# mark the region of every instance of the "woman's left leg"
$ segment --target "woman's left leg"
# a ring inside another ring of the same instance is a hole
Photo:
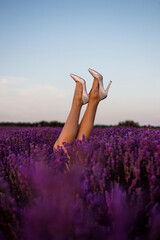
[[[76,82],[76,86],[74,95],[71,109],[69,115],[65,124],[59,137],[55,143],[53,149],[57,149],[58,147],[59,146],[64,148],[65,151],[65,148],[63,144],[63,142],[65,142],[72,143],[76,136],[77,135],[78,125],[80,113],[81,108],[83,104],[82,99],[82,94],[83,88],[82,90],[82,85],[80,82]]]

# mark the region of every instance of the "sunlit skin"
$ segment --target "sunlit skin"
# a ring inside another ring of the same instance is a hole
[[[59,146],[64,148],[63,143],[64,142],[72,143],[74,139],[82,139],[83,135],[85,135],[85,139],[87,139],[88,140],[91,134],[93,128],[95,116],[98,105],[100,101],[99,90],[99,84],[98,79],[94,78],[92,88],[90,92],[89,101],[85,112],[81,122],[79,128],[78,127],[79,118],[82,105],[83,105],[82,100],[82,90],[83,92],[82,86],[80,82],[76,82],[75,92],[74,93],[73,100],[70,112],[66,122],[59,137],[55,143],[53,149],[55,150]]]

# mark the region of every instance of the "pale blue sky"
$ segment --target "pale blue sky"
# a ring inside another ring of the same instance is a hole
[[[102,0],[96,1],[92,0],[68,0],[64,1],[46,0],[29,1],[7,0],[0,0],[0,117],[0,121],[29,121],[31,122],[45,120],[49,121],[56,120],[64,122],[66,120],[72,100],[75,84],[69,76],[70,72],[78,75],[86,79],[88,92],[90,90],[92,82],[92,77],[87,70],[90,67],[100,72],[104,78],[104,84],[106,87],[110,79],[113,81],[109,93],[108,98],[101,102],[99,106],[95,122],[101,124],[116,124],[120,121],[131,120],[144,124],[160,125],[160,5],[160,0]],[[84,105],[82,112],[86,109]]]

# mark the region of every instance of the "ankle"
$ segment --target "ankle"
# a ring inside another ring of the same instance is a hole
[[[72,104],[73,105],[77,107],[82,107],[83,103],[82,100],[83,99],[76,96],[74,96]]]
[[[100,101],[100,99],[99,98],[95,98],[91,97],[90,96],[89,101],[88,103],[94,105],[98,105]]]
[[[76,82],[76,86],[73,99],[73,102],[79,105],[82,105],[83,103],[82,98],[82,94],[83,90],[82,85],[80,82]]]
[[[90,98],[88,98],[92,101],[99,103],[100,99],[99,88],[99,84],[97,79],[94,79],[93,85],[90,93]]]

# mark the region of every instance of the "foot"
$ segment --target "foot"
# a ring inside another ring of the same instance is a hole
[[[103,76],[99,73],[94,70],[93,70],[89,68],[88,70],[94,78],[95,79],[97,79],[99,83],[99,92],[100,100],[102,100],[106,98],[107,97],[109,88],[112,82],[111,80],[106,89],[107,90],[104,89],[103,84]]]
[[[77,84],[77,82],[81,83],[82,87],[82,96],[81,94],[82,98],[82,103],[84,104],[88,103],[89,99],[89,94],[88,96],[86,88],[86,84],[85,80],[78,76],[73,74],[70,74],[70,76],[74,79]]]

